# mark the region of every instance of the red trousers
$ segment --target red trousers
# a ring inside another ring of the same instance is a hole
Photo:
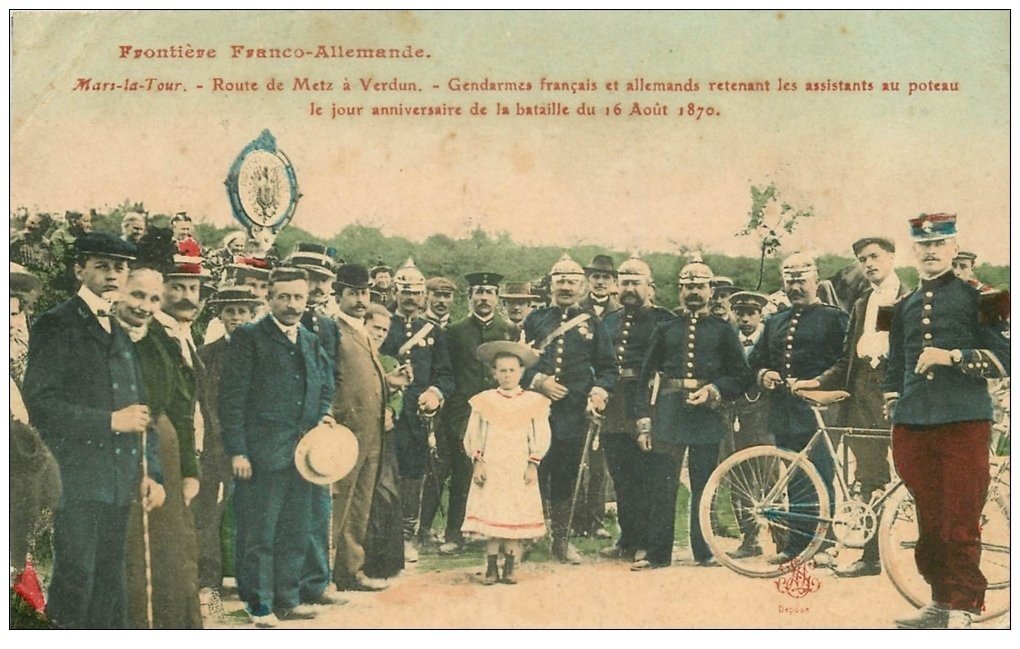
[[[990,481],[989,457],[990,421],[966,421],[923,427],[897,425],[893,427],[893,456],[896,469],[916,501],[919,537],[915,552],[915,561],[920,574],[931,585],[933,601],[958,610],[978,611],[983,607],[987,582],[980,569],[981,549],[980,519]]]

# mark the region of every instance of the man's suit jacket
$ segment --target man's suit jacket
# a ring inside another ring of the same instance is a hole
[[[293,344],[275,323],[270,314],[255,322],[244,324],[236,329],[227,346],[219,385],[219,417],[224,448],[228,456],[246,455],[256,470],[280,470],[293,465],[293,454],[300,437],[316,425],[329,410],[334,384],[329,373],[329,363],[318,336],[303,327],[298,327],[298,345]]]
[[[384,412],[388,391],[381,363],[365,332],[356,330],[341,318],[338,322],[340,332],[336,366],[336,388],[332,403],[332,413],[337,422],[351,429],[361,443],[361,447],[367,449],[371,441],[381,439],[384,425]]]
[[[23,397],[31,419],[56,459],[60,469],[63,488],[62,501],[90,501],[125,506],[137,497],[141,471],[141,435],[131,433],[115,434],[111,429],[111,413],[129,405],[144,403],[145,395],[141,369],[134,346],[126,333],[111,321],[112,333],[107,333],[82,299],[76,296],[40,316],[33,327],[23,388]],[[155,431],[150,430],[148,444],[149,473],[159,481],[160,475]]]
[[[600,315],[594,307],[596,304],[590,292],[579,301],[578,306],[584,309],[593,311],[598,319],[602,320],[608,315],[623,308],[622,304],[612,295],[608,296],[607,300],[604,304],[604,309]]]
[[[201,405],[205,428],[201,461],[203,481],[229,481],[231,474],[230,460],[223,450],[222,435],[218,411],[219,387],[223,363],[228,342],[225,336],[197,349],[197,354],[202,362],[205,371],[200,375],[202,379],[199,383],[199,401]],[[216,475],[208,475],[211,470]]]

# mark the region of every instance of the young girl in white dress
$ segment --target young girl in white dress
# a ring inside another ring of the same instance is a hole
[[[549,399],[535,392],[524,390],[519,386],[523,370],[538,361],[538,354],[530,346],[508,341],[494,341],[478,346],[476,357],[491,367],[499,387],[482,392],[469,399],[472,411],[464,438],[464,448],[473,461],[473,474],[462,531],[466,534],[487,539],[487,570],[484,582],[488,586],[497,582],[515,584],[514,564],[521,551],[521,539],[542,538],[546,533],[538,481],[538,466],[550,445]],[[505,555],[502,577],[498,574],[498,556],[501,544]]]

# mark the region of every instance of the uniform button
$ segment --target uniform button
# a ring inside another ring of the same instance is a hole
[[[117,382],[113,382],[112,384],[112,388],[115,390],[118,389],[119,386]]]
[[[967,367],[969,368],[973,368],[974,367],[974,363],[967,363]]]
[[[929,311],[932,309],[932,305],[930,304],[924,304],[923,307],[924,310]]]
[[[115,450],[115,454],[118,455],[122,454],[121,453],[121,449],[120,448],[116,448]]]
[[[925,297],[928,298],[932,298],[933,296],[933,292],[931,291],[929,291],[925,293]]]
[[[693,378],[693,374],[692,372],[688,372],[686,376],[688,378]]]
[[[689,349],[694,349],[695,345],[695,344],[693,341],[688,344]]]
[[[563,361],[564,360],[560,357],[558,357],[555,359],[555,363],[558,365],[562,365]]]
[[[296,405],[300,406],[302,405],[302,401],[300,400],[295,401]]]
[[[617,349],[618,353],[622,355],[625,352],[625,348],[622,346]]]
[[[296,379],[300,379],[300,374],[295,374],[294,377]]]
[[[695,355],[693,352],[689,352],[687,357],[693,359]]]
[[[131,450],[131,455],[137,455],[137,449],[133,448]]]
[[[926,379],[930,381],[932,381],[934,378],[934,373],[930,372],[928,372],[925,376]]]
[[[793,345],[791,344],[787,344],[787,348],[788,350],[792,350],[793,349]]]
[[[921,320],[923,325],[929,325],[932,323],[931,322],[930,318],[926,317]]]
[[[932,338],[932,334],[930,332],[926,332],[924,335],[924,337],[926,340],[930,340]]]

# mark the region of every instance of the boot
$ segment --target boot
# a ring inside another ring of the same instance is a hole
[[[553,557],[562,563],[568,563],[575,565],[581,564],[581,558],[576,549],[570,544],[567,536],[570,514],[570,501],[553,501],[551,504],[552,550]]]
[[[487,555],[487,571],[484,580],[484,585],[492,585],[496,583],[498,578],[498,555]],[[512,566],[512,560],[508,556],[508,561],[510,561]]]
[[[514,560],[515,558],[513,554],[510,554],[505,556],[504,566],[500,582],[506,584],[516,584],[517,582],[513,574],[514,568]]]
[[[403,537],[405,541],[411,541],[415,539],[415,535],[418,525],[421,502],[423,479],[401,478],[399,484],[399,492],[403,517]]]

